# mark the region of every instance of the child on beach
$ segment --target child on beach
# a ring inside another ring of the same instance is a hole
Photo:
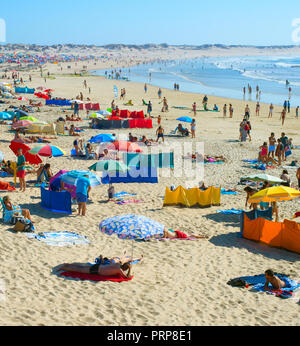
[[[191,130],[192,138],[195,138],[195,132],[196,126],[195,119],[193,119],[191,125]]]

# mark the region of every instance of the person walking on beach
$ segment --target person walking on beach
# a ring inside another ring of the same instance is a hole
[[[148,103],[147,109],[147,113],[149,116],[150,118],[151,116],[152,108],[152,104],[150,100]]]
[[[232,104],[229,104],[229,110],[230,118],[234,117],[233,116],[233,108]]]
[[[271,102],[269,109],[269,113],[268,118],[271,118],[273,114],[273,111],[274,107],[272,103]]]
[[[260,110],[260,106],[259,102],[257,102],[256,107],[256,116],[259,116]]]
[[[26,175],[25,168],[25,161],[26,163],[25,157],[21,148],[18,149],[17,168],[17,177],[19,178],[20,186],[20,191],[23,192],[21,191],[25,192],[26,188],[25,173]]]
[[[157,120],[158,125],[162,124],[161,123],[161,117],[159,114]]]
[[[158,94],[158,98],[161,99],[162,93],[161,89],[159,87]]]
[[[144,89],[145,93],[147,93],[147,84],[145,82]]]
[[[161,137],[163,142],[164,142],[164,129],[160,126],[159,126],[156,132],[157,138],[156,142],[158,142],[158,141]]]
[[[245,110],[245,116],[248,121],[250,117],[250,109],[248,105],[246,105]]]
[[[77,180],[76,189],[76,197],[78,204],[78,215],[85,216],[86,212],[86,203],[90,193],[91,187],[90,181],[88,175],[83,175],[85,176],[81,177]]]
[[[193,119],[191,125],[191,130],[192,138],[196,138],[195,137],[196,124],[195,119]]]
[[[283,107],[286,112],[287,108],[287,102],[285,99],[283,106]]]
[[[280,120],[282,120],[282,126],[283,126],[285,121],[286,111],[284,108],[281,113]]]
[[[193,109],[194,116],[196,116],[197,109],[196,102],[194,102],[192,106],[192,111]]]
[[[299,106],[297,106],[296,111],[296,118],[298,118],[299,110]]]
[[[290,113],[290,102],[288,99],[287,104],[287,112]]]
[[[228,105],[224,104],[223,109],[223,117],[225,118],[227,114],[227,106]]]
[[[282,143],[280,138],[278,138],[277,141],[277,145],[275,153],[276,158],[277,157],[279,167],[281,165],[282,157],[282,156],[284,152],[284,147]]]
[[[79,105],[75,100],[74,109],[74,115],[77,115],[78,117],[79,111]]]

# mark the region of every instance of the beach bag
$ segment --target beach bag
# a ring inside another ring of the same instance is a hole
[[[290,146],[289,146],[285,148],[285,155],[286,157],[291,155],[292,154]]]
[[[238,278],[234,279],[232,279],[227,282],[227,284],[232,286],[235,287],[241,287],[243,288],[248,286],[247,282],[245,280]]]
[[[31,221],[27,220],[29,219],[22,218],[17,221],[13,229],[14,231],[19,232],[30,232],[34,231],[34,227]]]

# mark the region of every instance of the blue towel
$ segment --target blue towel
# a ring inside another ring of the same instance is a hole
[[[253,285],[252,290],[265,292],[271,294],[276,295],[282,298],[288,298],[293,296],[290,293],[294,292],[300,288],[300,284],[297,284],[297,282],[293,280],[282,274],[275,274],[277,277],[286,283],[286,287],[282,288],[279,292],[277,291],[271,292],[273,291],[264,291],[265,279],[265,274],[261,274],[259,275],[244,277],[240,277],[239,279],[245,280],[249,285]],[[269,288],[273,288],[272,287],[269,283]]]
[[[4,178],[5,177],[9,177],[14,176],[6,172],[2,171],[0,173],[0,177]]]
[[[223,188],[221,188],[221,194],[233,195],[237,195],[238,193],[239,192],[231,191],[227,190]]]
[[[258,161],[257,159],[251,160],[243,159],[245,160],[241,160],[244,162],[250,163],[254,164],[259,162]]]
[[[114,197],[131,196],[133,196],[137,194],[133,194],[125,192],[119,192],[121,193],[114,194]]]
[[[45,232],[37,234],[27,234],[28,238],[34,238],[40,241],[42,241],[48,244],[48,245],[57,246],[79,245],[86,244],[90,243],[90,241],[84,236],[79,235],[75,233],[64,231],[60,231],[62,232]]]
[[[216,210],[217,213],[220,213],[228,215],[231,214],[235,214],[239,215],[244,211],[240,209],[230,209],[228,210]]]

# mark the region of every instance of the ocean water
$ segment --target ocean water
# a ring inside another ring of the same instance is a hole
[[[157,61],[147,64],[142,64],[129,68],[121,69],[121,77],[127,77],[131,81],[150,84],[159,87],[173,89],[174,83],[179,84],[181,91],[241,99],[264,102],[280,105],[290,97],[291,108],[300,105],[300,57],[281,57],[283,56],[261,57],[247,56],[245,57],[233,57],[201,58],[189,60],[173,61],[169,61],[163,62]],[[100,70],[93,73],[104,76],[106,71],[108,76],[111,72],[110,70]],[[257,98],[256,90],[257,86],[261,92],[260,97]],[[248,85],[252,86],[252,93],[248,94]],[[243,87],[246,87],[246,93],[244,98]],[[291,88],[291,94],[289,94],[289,88]],[[285,81],[289,82],[288,86]]]

